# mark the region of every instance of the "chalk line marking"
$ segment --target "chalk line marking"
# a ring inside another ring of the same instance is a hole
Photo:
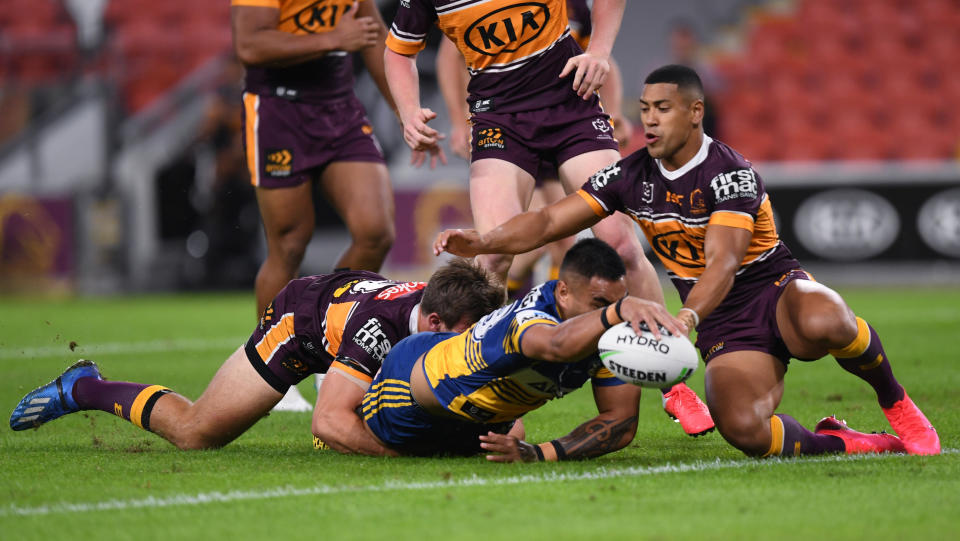
[[[711,471],[749,467],[767,468],[783,464],[834,463],[874,460],[904,459],[904,455],[888,454],[865,454],[861,455],[835,455],[786,459],[777,458],[761,460],[749,458],[733,460],[699,461],[687,464],[669,464],[645,467],[609,468],[602,467],[586,472],[554,472],[504,477],[482,477],[475,475],[466,478],[437,481],[409,482],[389,481],[379,484],[360,486],[338,485],[321,485],[300,488],[287,485],[263,490],[239,490],[224,492],[217,491],[194,494],[177,494],[170,496],[120,500],[114,499],[96,502],[61,502],[35,506],[23,507],[13,504],[0,508],[0,516],[36,516],[72,513],[186,506],[324,495],[375,493],[394,491],[412,491],[457,488],[600,480],[667,474]],[[960,449],[943,449],[942,454],[960,454]]]

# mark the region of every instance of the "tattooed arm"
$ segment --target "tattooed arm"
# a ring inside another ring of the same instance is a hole
[[[582,424],[567,435],[552,441],[534,445],[507,434],[498,434],[491,432],[484,436],[480,436],[482,448],[495,454],[486,455],[488,460],[503,462],[522,462],[568,460],[590,458],[613,452],[626,446],[632,441],[637,427],[640,387],[625,384],[613,386],[594,386],[594,396],[599,413],[596,417]]]

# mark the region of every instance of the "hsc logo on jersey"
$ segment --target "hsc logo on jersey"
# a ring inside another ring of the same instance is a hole
[[[338,2],[335,0],[320,0],[297,12],[294,16],[294,21],[297,27],[303,31],[309,33],[314,33],[330,31],[336,26],[338,20],[352,8],[352,2]]]
[[[471,24],[464,33],[465,44],[473,50],[483,55],[492,56],[505,52],[510,53],[516,52],[524,45],[536,39],[542,32],[550,18],[550,13],[546,4],[538,2],[523,2],[497,9],[483,16]]]
[[[714,190],[716,203],[718,203],[738,198],[756,198],[758,194],[758,188],[755,174],[752,169],[741,169],[735,171],[719,174],[710,181],[710,187]]]

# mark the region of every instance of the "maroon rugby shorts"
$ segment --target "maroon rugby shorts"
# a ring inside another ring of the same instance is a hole
[[[362,104],[353,96],[332,102],[312,103],[250,93],[243,93],[243,141],[252,185],[270,188],[292,187],[312,179],[329,163],[344,161],[386,163]]]
[[[607,149],[619,150],[608,115],[602,109],[596,96],[584,100],[571,92],[568,101],[551,107],[514,113],[474,112],[471,118],[471,161],[490,158],[505,160],[518,166],[537,178],[543,161],[561,164],[571,158],[591,151]]]
[[[751,296],[737,295],[745,300],[739,306],[724,310],[722,318],[716,318],[717,322],[707,326],[702,325],[698,330],[696,344],[706,364],[716,356],[736,351],[759,351],[772,355],[787,365],[791,356],[777,326],[776,315],[777,302],[788,284],[794,280],[813,280],[808,273],[800,269],[795,269],[785,273],[777,279],[763,284],[756,284],[755,294]]]

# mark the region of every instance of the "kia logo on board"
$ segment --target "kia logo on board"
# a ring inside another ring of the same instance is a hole
[[[807,250],[826,259],[842,261],[854,261],[867,259],[881,254],[893,244],[900,232],[900,218],[892,204],[882,197],[869,191],[853,189],[838,189],[815,194],[801,204],[794,219],[794,228],[799,240]]]

